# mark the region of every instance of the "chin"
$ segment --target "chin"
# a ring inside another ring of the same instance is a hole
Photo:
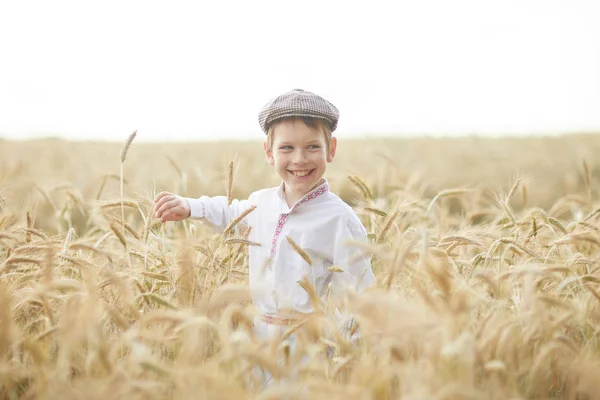
[[[317,186],[320,180],[316,180],[316,181],[302,183],[300,184],[296,183],[296,184],[292,183],[289,185],[294,191],[306,193],[308,192],[316,186]]]

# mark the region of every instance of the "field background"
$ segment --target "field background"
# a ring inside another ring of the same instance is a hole
[[[121,143],[70,142],[53,139],[20,142],[0,140],[0,355],[0,398],[132,398],[284,398],[301,392],[314,398],[396,398],[417,399],[598,398],[600,306],[598,261],[600,240],[597,218],[600,138],[594,134],[550,137],[484,139],[479,137],[340,140],[337,157],[326,172],[333,191],[356,208],[373,238],[372,254],[379,287],[364,296],[347,299],[343,306],[356,314],[364,336],[359,346],[352,346],[342,337],[327,337],[320,333],[328,318],[305,326],[307,339],[300,348],[312,361],[302,366],[284,344],[263,345],[254,341],[246,323],[253,317],[245,287],[245,245],[207,230],[196,222],[156,224],[150,211],[153,195],[165,189],[186,196],[227,194],[230,162],[235,159],[232,195],[239,198],[261,188],[280,184],[277,177],[264,160],[261,142],[147,143],[133,141],[123,165],[126,230],[122,225],[119,180]],[[255,364],[282,376],[283,382],[263,392],[255,390],[248,375]],[[334,358],[322,362],[323,347],[334,347]],[[422,253],[421,232],[427,228],[429,251]],[[370,190],[363,190],[347,176],[358,177]],[[438,192],[457,189],[466,191],[452,191],[431,202]],[[286,379],[292,370],[301,371],[296,379]]]

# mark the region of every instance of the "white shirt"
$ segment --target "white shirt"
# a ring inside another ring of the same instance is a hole
[[[327,180],[307,194],[290,208],[285,201],[282,184],[278,187],[259,190],[251,194],[247,200],[235,200],[228,206],[226,196],[187,198],[191,211],[191,218],[200,220],[217,232],[222,232],[232,220],[255,204],[256,208],[243,220],[252,228],[248,239],[261,245],[249,247],[249,283],[252,300],[257,310],[268,315],[278,315],[278,311],[282,309],[305,313],[314,311],[307,292],[297,283],[306,275],[323,301],[329,285],[333,294],[339,294],[350,284],[358,293],[375,283],[369,257],[363,250],[348,242],[367,242],[366,231],[354,210],[329,190]],[[312,266],[305,261],[287,240],[286,236],[291,238],[298,246],[308,254],[312,262]],[[344,272],[332,272],[327,269],[333,265],[342,268]]]

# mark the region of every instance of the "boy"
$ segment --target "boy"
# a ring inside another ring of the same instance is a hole
[[[330,192],[327,180],[323,178],[328,163],[332,162],[336,153],[337,139],[331,135],[338,125],[339,111],[334,105],[314,93],[297,89],[281,95],[267,103],[259,113],[259,123],[266,136],[264,150],[266,159],[282,180],[281,186],[256,191],[245,200],[234,200],[228,205],[226,196],[186,198],[167,192],[160,192],[155,199],[155,216],[163,222],[191,218],[198,219],[218,232],[222,232],[229,222],[253,206],[257,207],[243,219],[252,228],[249,239],[261,246],[249,246],[249,284],[253,303],[261,314],[257,328],[262,337],[268,337],[281,331],[282,326],[290,324],[315,311],[305,289],[298,283],[306,278],[323,300],[330,286],[334,295],[350,287],[360,292],[373,284],[375,280],[368,256],[346,242],[366,242],[366,231],[354,211],[337,196]],[[308,255],[307,259],[294,250],[293,242]]]

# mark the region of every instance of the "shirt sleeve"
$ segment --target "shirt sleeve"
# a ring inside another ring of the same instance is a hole
[[[239,200],[234,198],[230,205],[226,196],[215,196],[213,197],[203,196],[199,198],[183,198],[188,202],[191,211],[190,218],[202,221],[203,224],[207,225],[216,232],[222,233],[229,224],[232,221],[244,212],[251,207],[252,203],[250,199]]]
[[[368,243],[366,230],[357,218],[348,218],[340,224],[336,237],[333,264],[343,270],[342,272],[334,272],[332,281],[335,291],[342,291],[346,289],[350,286],[354,291],[360,293],[374,284],[376,280],[372,270],[370,255],[359,245]]]
[[[338,230],[334,254],[334,266],[341,268],[343,272],[334,272],[332,280],[332,290],[335,296],[340,300],[345,290],[350,290],[361,293],[369,287],[374,285],[376,281],[371,264],[371,259],[367,252],[360,245],[368,244],[367,234],[366,230],[357,217],[343,222]],[[336,307],[335,314],[339,327],[339,331],[346,339],[353,343],[357,341],[360,337],[360,331],[355,327],[354,316],[350,313],[340,310]]]

